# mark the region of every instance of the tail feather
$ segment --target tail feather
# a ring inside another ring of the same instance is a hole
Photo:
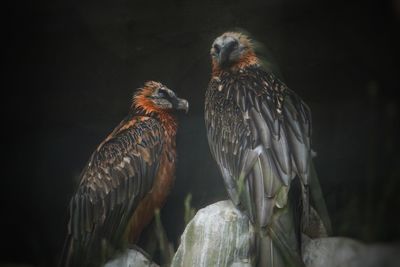
[[[302,213],[302,209],[300,193],[299,182],[295,180],[289,192],[289,200],[286,206],[281,209],[276,209],[273,216],[270,224],[265,228],[259,231],[257,243],[258,255],[257,267],[305,267],[301,255],[301,247],[300,224]]]
[[[71,261],[71,256],[73,243],[72,241],[73,239],[71,235],[68,235],[64,243],[64,244],[60,260],[59,265],[59,267],[62,267],[71,266],[70,259]]]
[[[258,240],[258,258],[257,267],[286,267],[282,257],[274,244],[273,240],[268,236],[261,237],[261,235]]]
[[[96,262],[92,262],[88,257],[94,253],[83,247],[81,243],[74,239],[72,235],[68,234],[66,238],[59,263],[59,267],[64,267],[87,266],[100,266],[101,262],[101,254]]]
[[[300,254],[298,251],[294,251],[286,246],[285,242],[276,235],[272,233],[272,236],[259,236],[258,243],[258,256],[257,267],[305,267]]]
[[[315,208],[315,209],[322,221],[326,230],[328,235],[332,235],[332,228],[330,219],[325,200],[323,196],[322,190],[318,179],[314,164],[311,161],[310,170],[310,187],[311,199],[312,203]]]

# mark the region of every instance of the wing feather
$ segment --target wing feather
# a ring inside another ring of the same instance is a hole
[[[268,224],[272,215],[273,208],[279,204],[286,203],[288,188],[292,180],[297,175],[301,177],[304,184],[306,184],[309,170],[310,152],[311,118],[309,110],[302,100],[271,74],[259,69],[242,74],[225,74],[219,79],[212,79],[206,94],[206,112],[205,117],[210,149],[220,169],[231,198],[247,212],[251,220],[259,225],[264,226]],[[276,201],[279,193],[279,200],[277,204]]]
[[[124,127],[124,122],[120,124],[99,148],[94,152],[81,176],[81,182],[70,204],[70,212],[69,233],[74,243],[70,247],[72,251],[68,251],[69,258],[67,262],[71,265],[87,264],[89,260],[87,255],[99,255],[103,248],[97,244],[104,244],[113,249],[117,249],[120,244],[130,218],[139,202],[150,190],[153,184],[155,174],[158,169],[158,164],[163,144],[163,130],[161,124],[155,119],[138,119],[135,123],[131,123],[129,127]]]

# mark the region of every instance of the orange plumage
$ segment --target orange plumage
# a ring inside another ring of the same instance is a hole
[[[144,227],[150,222],[154,215],[154,211],[162,207],[173,183],[175,174],[176,152],[175,138],[177,127],[177,123],[173,114],[175,110],[188,109],[188,104],[186,100],[178,98],[172,90],[157,82],[150,81],[134,95],[130,113],[98,147],[91,157],[81,176],[81,181],[76,193],[71,199],[69,229],[61,263],[64,266],[99,266],[114,256],[116,251],[123,249],[127,242],[133,243],[137,241]]]

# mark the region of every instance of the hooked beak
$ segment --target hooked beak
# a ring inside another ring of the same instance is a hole
[[[218,59],[219,61],[220,66],[224,66],[223,67],[230,65],[232,63],[230,57],[232,53],[235,49],[237,44],[237,41],[233,39],[230,39],[225,42],[221,48]]]
[[[177,98],[177,101],[175,107],[178,110],[184,110],[187,115],[189,108],[189,104],[187,100],[179,98]]]

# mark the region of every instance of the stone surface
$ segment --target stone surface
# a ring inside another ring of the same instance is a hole
[[[360,267],[395,267],[400,266],[400,245],[392,245],[394,246],[376,244],[372,245],[367,245],[352,239],[343,237],[326,237],[328,238],[309,239],[303,243],[303,260],[307,267],[317,267],[321,266],[326,267],[339,267],[343,266]]]
[[[180,267],[195,266],[199,267],[222,266],[247,267],[252,266],[250,260],[251,256],[250,253],[254,240],[253,228],[249,222],[246,216],[239,212],[233,205],[231,201],[221,201],[208,206],[198,211],[194,218],[188,224],[181,238],[181,243],[172,261],[172,267]]]
[[[152,262],[148,259],[140,252],[133,249],[129,249],[125,251],[125,252],[114,259],[106,263],[104,267],[158,267],[158,265]]]
[[[208,206],[198,211],[194,218],[190,221],[181,237],[181,243],[172,261],[172,267],[186,267],[190,266],[207,267],[219,266],[240,267],[247,267],[252,266],[251,261],[251,249],[254,244],[254,231],[246,216],[242,215],[234,206],[230,201],[221,201]],[[302,245],[303,255],[303,259],[307,267],[337,267],[341,266],[362,267],[394,267],[400,266],[400,249],[398,245],[389,246],[387,245],[367,245],[349,238],[339,237],[326,237],[311,239],[304,235],[303,236],[304,241]]]

